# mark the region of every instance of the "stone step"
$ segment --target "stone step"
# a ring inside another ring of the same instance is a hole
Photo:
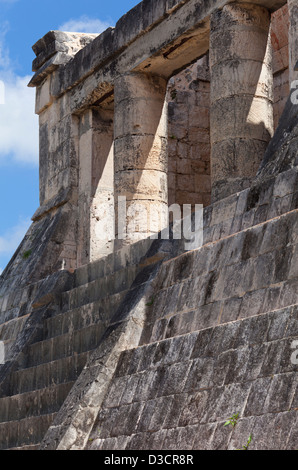
[[[29,300],[30,295],[34,296],[38,284],[33,285],[25,287],[19,289],[16,284],[14,289],[10,284],[9,288],[5,283],[0,286],[0,324],[3,324],[9,321],[14,320],[18,321],[22,317],[19,317],[20,310],[20,306],[25,304]]]
[[[3,312],[1,312],[0,323],[3,324],[7,323],[14,320],[18,317],[20,310],[20,308],[19,308],[15,307],[17,308],[8,309]]]
[[[9,356],[10,351],[16,340],[18,336],[22,330],[27,320],[29,315],[27,315],[22,317],[11,320],[0,325],[0,340],[4,345],[4,359],[6,361]]]
[[[111,313],[113,313],[126,295],[127,291],[123,291],[123,292],[113,295],[101,300],[89,303],[77,308],[55,316],[46,320],[44,324],[44,338],[48,339],[68,333],[68,332],[82,329],[94,324],[107,321],[110,317]]]
[[[0,325],[0,341],[11,340],[15,340],[18,335],[23,328],[25,323],[29,316],[30,315],[25,315],[25,316],[11,320]]]
[[[15,421],[0,423],[0,450],[28,447],[35,446],[39,444],[43,438],[46,432],[51,425],[55,417],[56,413],[46,415],[28,418],[19,421]]]
[[[293,168],[281,174],[278,177],[267,180],[265,184],[260,184],[256,187],[250,188],[230,196],[214,203],[204,209],[204,243],[214,242],[223,238],[277,217],[293,210],[297,209],[297,168]]]
[[[59,360],[70,356],[77,355],[93,350],[98,344],[102,336],[106,329],[106,325],[103,323],[97,323],[83,329],[67,333],[67,334],[59,336],[35,343],[30,346],[26,355],[24,364],[22,364],[22,369],[25,369]]]
[[[39,450],[40,444],[39,442],[38,444],[25,446],[12,448],[6,450],[13,451],[34,451]]]
[[[152,243],[151,238],[139,241],[133,245],[133,248],[129,245],[116,252],[98,260],[78,268],[75,272],[75,286],[78,287],[112,274],[122,270],[130,266],[134,266],[138,265],[142,257],[145,256]]]
[[[225,421],[236,412],[240,418],[235,431],[240,428],[239,439],[244,442],[243,436],[253,434],[253,446],[259,446],[261,441],[270,449],[270,445],[263,438],[281,441],[284,446],[293,431],[292,442],[297,444],[297,367],[291,360],[292,349],[291,345],[298,337],[297,313],[298,305],[292,307],[249,318],[176,337],[122,352],[117,367],[91,434],[86,450],[110,450],[114,449],[139,450],[159,449],[204,449],[204,432],[208,439],[213,435],[212,428],[217,426],[218,432],[214,450],[227,431],[227,443],[232,429],[224,428]],[[162,440],[170,431],[172,444],[170,448]],[[184,442],[180,441],[177,433],[188,427],[189,431],[184,434]],[[152,443],[153,433],[158,433],[159,442]],[[278,430],[272,437],[272,430]],[[246,420],[242,426],[241,419]],[[238,442],[236,449],[241,447]]]
[[[92,303],[124,291],[128,290],[131,286],[137,275],[137,266],[133,266],[126,269],[121,270],[113,274],[95,280],[66,292],[62,294],[61,304],[62,312],[73,310],[87,304]]]
[[[65,384],[55,385],[43,389],[3,398],[0,399],[0,422],[19,421],[31,417],[52,414],[58,412],[65,400],[74,383],[73,381]]]
[[[15,342],[15,339],[10,339],[12,340],[6,340],[2,341],[2,342],[4,346],[4,362],[8,360],[9,355],[10,351],[13,346]]]
[[[155,282],[156,288],[147,311],[146,323],[140,344],[146,344],[226,323],[290,306],[298,302],[298,247],[296,233],[298,211],[296,210],[211,244],[205,245],[198,250],[186,253],[164,263]]]
[[[36,390],[40,390],[54,385],[65,384],[76,380],[83,369],[90,354],[88,351],[79,355],[75,354],[52,362],[13,372],[10,379],[10,386],[5,396],[10,396],[17,395]]]

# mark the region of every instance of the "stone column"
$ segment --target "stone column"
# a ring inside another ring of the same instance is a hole
[[[114,194],[113,121],[113,110],[104,109],[99,107],[89,109],[80,117],[79,136],[79,218],[78,229],[79,233],[78,254],[78,266],[82,265],[105,256],[113,251],[114,243]]]
[[[210,47],[211,82],[211,146],[212,199],[215,201],[246,188],[256,174],[268,143],[273,134],[273,86],[270,32],[270,14],[265,8],[245,3],[238,4],[234,3],[214,12],[211,18]]]
[[[115,83],[115,114],[114,141],[115,181],[116,229],[117,237],[122,238],[117,245],[129,244],[141,239],[149,237],[153,233],[163,229],[167,222],[167,203],[168,199],[167,190],[167,113],[166,92],[167,82],[163,78],[137,73],[131,73],[118,78]],[[126,197],[126,217],[124,204],[119,207],[118,202],[118,197]],[[123,225],[118,227],[118,213],[121,220],[125,216]]]
[[[78,266],[77,262],[78,230],[78,195],[79,151],[78,146],[79,118],[72,113],[72,95],[67,92],[59,96],[55,92],[55,83],[59,80],[61,68],[71,61],[75,54],[93,40],[98,35],[91,35],[82,33],[67,33],[56,31],[50,31],[33,46],[36,57],[33,62],[33,69],[35,73],[28,86],[36,88],[36,112],[39,116],[40,158],[39,172],[40,176],[40,206],[33,217],[34,222],[40,223],[48,218],[47,229],[43,235],[43,251],[42,268],[39,273],[40,277],[61,269],[75,270]]]
[[[298,80],[298,71],[294,70],[296,65],[298,61],[298,5],[297,0],[288,0],[289,14],[290,21],[289,34],[289,77],[290,85],[294,80]]]

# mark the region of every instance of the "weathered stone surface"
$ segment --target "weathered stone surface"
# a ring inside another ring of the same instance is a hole
[[[289,41],[287,35],[285,0],[255,0],[251,2],[151,0],[142,2],[117,23],[99,36],[51,31],[34,46],[36,75],[31,83],[37,86],[36,111],[40,119],[40,204],[27,235],[0,279],[0,341],[4,342],[7,363],[0,367],[0,448],[21,449],[60,449],[128,450],[153,449],[243,449],[251,435],[250,449],[297,449],[297,290],[297,207],[296,109],[289,102],[257,175],[260,160],[273,129],[272,101],[277,122],[288,90],[288,54],[294,60],[295,5],[289,3],[291,24]],[[211,190],[220,200],[203,209],[204,244],[189,252],[183,240],[174,240],[172,225],[169,240],[149,239],[147,215],[152,212],[153,231],[160,230],[159,208],[165,221],[168,202],[181,204],[210,203]],[[147,214],[127,214],[128,244],[118,251],[113,237],[114,209],[119,209],[113,197],[124,194],[131,209],[143,205]],[[272,28],[273,63],[269,44],[269,14],[283,6],[274,16]],[[240,414],[235,428],[223,425],[235,412]],[[136,243],[130,238],[133,228],[143,240]],[[208,53],[211,23],[211,76]],[[211,189],[211,169],[217,184]],[[213,147],[210,161],[210,134]]]
[[[73,33],[57,31],[51,31],[33,45],[32,48],[37,57],[33,62],[32,70],[36,72],[43,64],[55,54],[61,52],[65,53],[69,55],[75,55],[80,49],[84,47],[90,42],[94,40],[97,35],[95,34]]]
[[[274,108],[274,128],[276,129],[287,100],[290,89],[289,52],[290,54],[289,37],[289,17],[288,4],[283,7],[273,14],[271,21],[271,37],[273,52],[274,101],[273,110]]]
[[[274,345],[276,340],[268,341],[266,329],[262,328],[263,323],[269,323],[280,314],[281,324],[284,320],[282,311],[259,316],[255,318],[255,333],[251,335],[250,339],[246,338],[240,349],[237,341],[239,330],[246,325],[241,321],[228,325],[225,329],[225,338],[230,340],[223,350],[221,344],[222,336],[217,334],[219,327],[201,332],[210,337],[205,344],[209,351],[209,358],[203,350],[193,353],[191,362],[181,362],[182,356],[177,357],[172,367],[162,373],[168,356],[163,354],[161,363],[148,365],[145,373],[150,381],[150,370],[159,372],[161,382],[155,399],[151,394],[140,393],[140,388],[133,388],[133,401],[136,405],[134,411],[139,414],[139,426],[136,432],[142,432],[142,440],[138,443],[132,434],[136,431],[126,424],[119,426],[120,416],[127,416],[126,408],[118,402],[111,402],[108,395],[103,404],[103,408],[91,437],[91,443],[93,436],[108,442],[109,436],[121,440],[123,436],[131,436],[126,443],[126,449],[150,449],[148,438],[152,431],[168,430],[168,437],[160,448],[165,449],[184,449],[235,448],[241,437],[243,442],[238,447],[246,444],[250,434],[253,434],[252,449],[271,448],[271,441],[266,444],[263,440],[259,440],[260,427],[273,411],[282,419],[284,410],[293,410],[288,416],[288,428],[284,436],[288,446],[295,444],[290,437],[295,421],[296,416],[293,407],[293,392],[297,386],[295,373],[286,374],[284,369],[268,370],[262,377],[262,365],[266,358],[259,348],[258,360],[259,365],[257,370],[255,361],[251,361],[252,354],[251,345],[269,348]],[[184,440],[180,447],[180,437],[188,435],[194,425],[197,431],[207,431],[206,438],[198,436],[195,440]],[[239,412],[239,421],[234,431],[224,428],[225,419]],[[122,384],[125,377],[125,363],[128,371],[132,357],[126,354],[122,361]],[[126,394],[134,376],[130,371],[129,382],[125,381]],[[282,345],[283,337],[275,343],[286,354],[285,349]],[[235,356],[243,373],[239,374],[235,368]],[[158,347],[165,346],[174,340],[169,339],[159,343]],[[149,351],[150,345],[143,347],[145,355],[153,356]],[[288,320],[295,313],[292,308],[287,310]],[[196,333],[198,344],[202,344],[201,333]],[[184,379],[177,381],[178,370]],[[274,448],[280,448],[281,442],[274,443]],[[136,355],[140,349],[134,349],[131,354]],[[244,320],[250,330],[250,320]],[[245,424],[247,435],[242,435]],[[111,426],[111,415],[115,424]],[[252,425],[246,425],[249,419]],[[222,376],[222,382],[217,381]]]
[[[126,197],[127,213],[124,224],[123,244],[127,244],[138,239],[138,237],[145,238],[153,233],[157,233],[167,226],[166,210],[167,198],[167,187],[166,176],[168,155],[167,154],[167,120],[166,81],[160,78],[152,77],[141,74],[128,74],[118,78],[115,84],[115,129],[114,133],[115,143],[115,202],[117,206],[116,219],[122,208],[118,206],[118,197]],[[154,207],[159,216],[155,224],[152,217],[148,220],[152,210],[154,201],[156,203]],[[120,235],[120,230],[118,226],[116,234]]]
[[[207,207],[210,203],[211,186],[210,149],[210,88],[209,55],[206,55],[196,63],[177,75],[171,78],[168,84],[168,141],[168,204],[202,204]]]
[[[281,118],[276,132],[267,149],[258,173],[257,181],[259,182],[263,181],[267,178],[297,166],[297,159],[295,147],[296,143],[297,125],[297,105],[293,104],[289,96],[285,109]]]
[[[226,5],[227,1],[223,0],[214,5],[210,0],[199,5],[194,1],[173,1],[163,0],[156,5],[153,1],[138,4],[129,14],[123,17],[117,24],[115,29],[110,28],[102,34],[76,55],[74,62],[59,73],[55,78],[53,89],[56,89],[55,94],[59,94],[85,77],[88,84],[88,75],[110,58],[111,63],[114,55],[119,55],[114,62],[113,67],[106,67],[109,74],[119,68],[117,61],[126,62],[121,53],[129,44],[133,44],[132,54],[126,54],[128,61],[128,67],[122,66],[122,72],[127,72],[132,69],[131,62],[139,64],[140,58],[143,63],[142,68],[150,64],[150,72],[155,73],[164,73],[168,77],[175,71],[192,62],[195,58],[204,54],[208,49],[208,27],[205,23],[213,9]],[[273,12],[287,2],[283,0],[253,0],[252,4],[261,5]],[[142,40],[142,35],[148,31],[148,45],[150,42],[150,52]],[[180,36],[190,39],[185,43],[181,41]],[[197,25],[201,25],[201,31],[193,31]],[[194,45],[198,48],[198,52],[194,52]],[[170,54],[173,48],[176,54]],[[83,95],[90,86],[86,86]],[[167,60],[171,56],[172,61]],[[179,49],[178,54],[175,49]]]
[[[146,303],[150,298],[152,290],[151,285],[159,266],[158,262],[150,271],[145,267],[143,276],[132,285],[132,290],[126,297],[110,321],[110,325],[103,336],[97,340],[98,347],[94,351],[66,401],[44,439],[41,448],[46,449],[81,449],[87,444],[88,438],[99,409],[105,396],[118,363],[120,354],[131,346],[138,345],[142,332],[145,312],[147,308]],[[115,402],[119,403],[122,399],[123,392],[120,386],[123,381],[119,378],[119,383],[115,386],[120,392],[118,396],[114,392],[110,392],[110,406]],[[128,415],[123,422],[128,422],[133,429],[132,419],[136,414],[136,410],[132,409],[127,405],[127,411]],[[146,389],[145,385],[138,390]],[[159,242],[157,246],[162,249]],[[127,398],[122,400],[127,403]],[[88,417],[86,414],[88,407]],[[90,340],[88,344],[90,349]]]
[[[242,5],[233,3],[214,12],[211,17],[210,47],[211,85],[211,137],[212,197],[214,201],[244,189],[250,185],[252,179],[256,173],[268,143],[273,134],[273,114],[272,103],[273,81],[271,63],[271,47],[269,30],[270,22],[269,13],[266,9],[249,4]]]

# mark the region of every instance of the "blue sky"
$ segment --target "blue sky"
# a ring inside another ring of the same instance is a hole
[[[100,33],[109,26],[113,26],[120,17],[138,3],[138,0],[88,0],[82,1],[70,0],[0,0],[0,273],[4,269],[24,235],[30,224],[30,220],[38,205],[38,120],[34,113],[35,90],[26,87],[30,79],[32,61],[35,57],[31,47],[40,38],[50,30],[78,31],[85,32]],[[1,83],[5,84],[5,103],[1,105]]]

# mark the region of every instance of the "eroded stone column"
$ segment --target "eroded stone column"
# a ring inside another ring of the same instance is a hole
[[[211,20],[210,47],[211,82],[211,133],[212,199],[215,201],[248,187],[252,179],[256,174],[268,143],[273,134],[273,86],[270,32],[270,14],[265,8],[246,3],[240,4],[233,3],[227,5],[213,14]]]
[[[85,111],[80,119],[79,136],[79,228],[78,266],[105,256],[113,251],[114,243],[114,168],[113,145],[113,111],[97,107]]]
[[[40,205],[33,217],[34,222],[40,223],[48,219],[46,232],[42,234],[43,244],[42,267],[37,276],[45,276],[60,269],[73,270],[77,268],[78,222],[79,148],[78,150],[79,118],[72,113],[72,94],[68,92],[58,96],[55,90],[55,83],[60,80],[60,70],[73,58],[75,54],[93,40],[97,35],[92,35],[81,33],[67,33],[56,31],[50,31],[32,47],[37,57],[33,62],[33,69],[35,73],[28,86],[36,88],[36,104],[35,111],[39,116],[40,156]]]
[[[167,204],[168,200],[167,187],[167,125],[166,80],[159,77],[136,73],[121,76],[117,79],[115,85],[115,148],[115,193],[117,237],[122,237],[118,245],[132,243],[164,228],[167,222]],[[125,205],[118,206],[119,197],[126,198],[126,216],[124,213]],[[119,218],[125,217],[125,230],[118,223]]]
[[[289,14],[290,21],[289,34],[289,75],[290,85],[294,80],[298,80],[298,71],[294,70],[296,65],[298,61],[298,5],[297,0],[288,0]]]

